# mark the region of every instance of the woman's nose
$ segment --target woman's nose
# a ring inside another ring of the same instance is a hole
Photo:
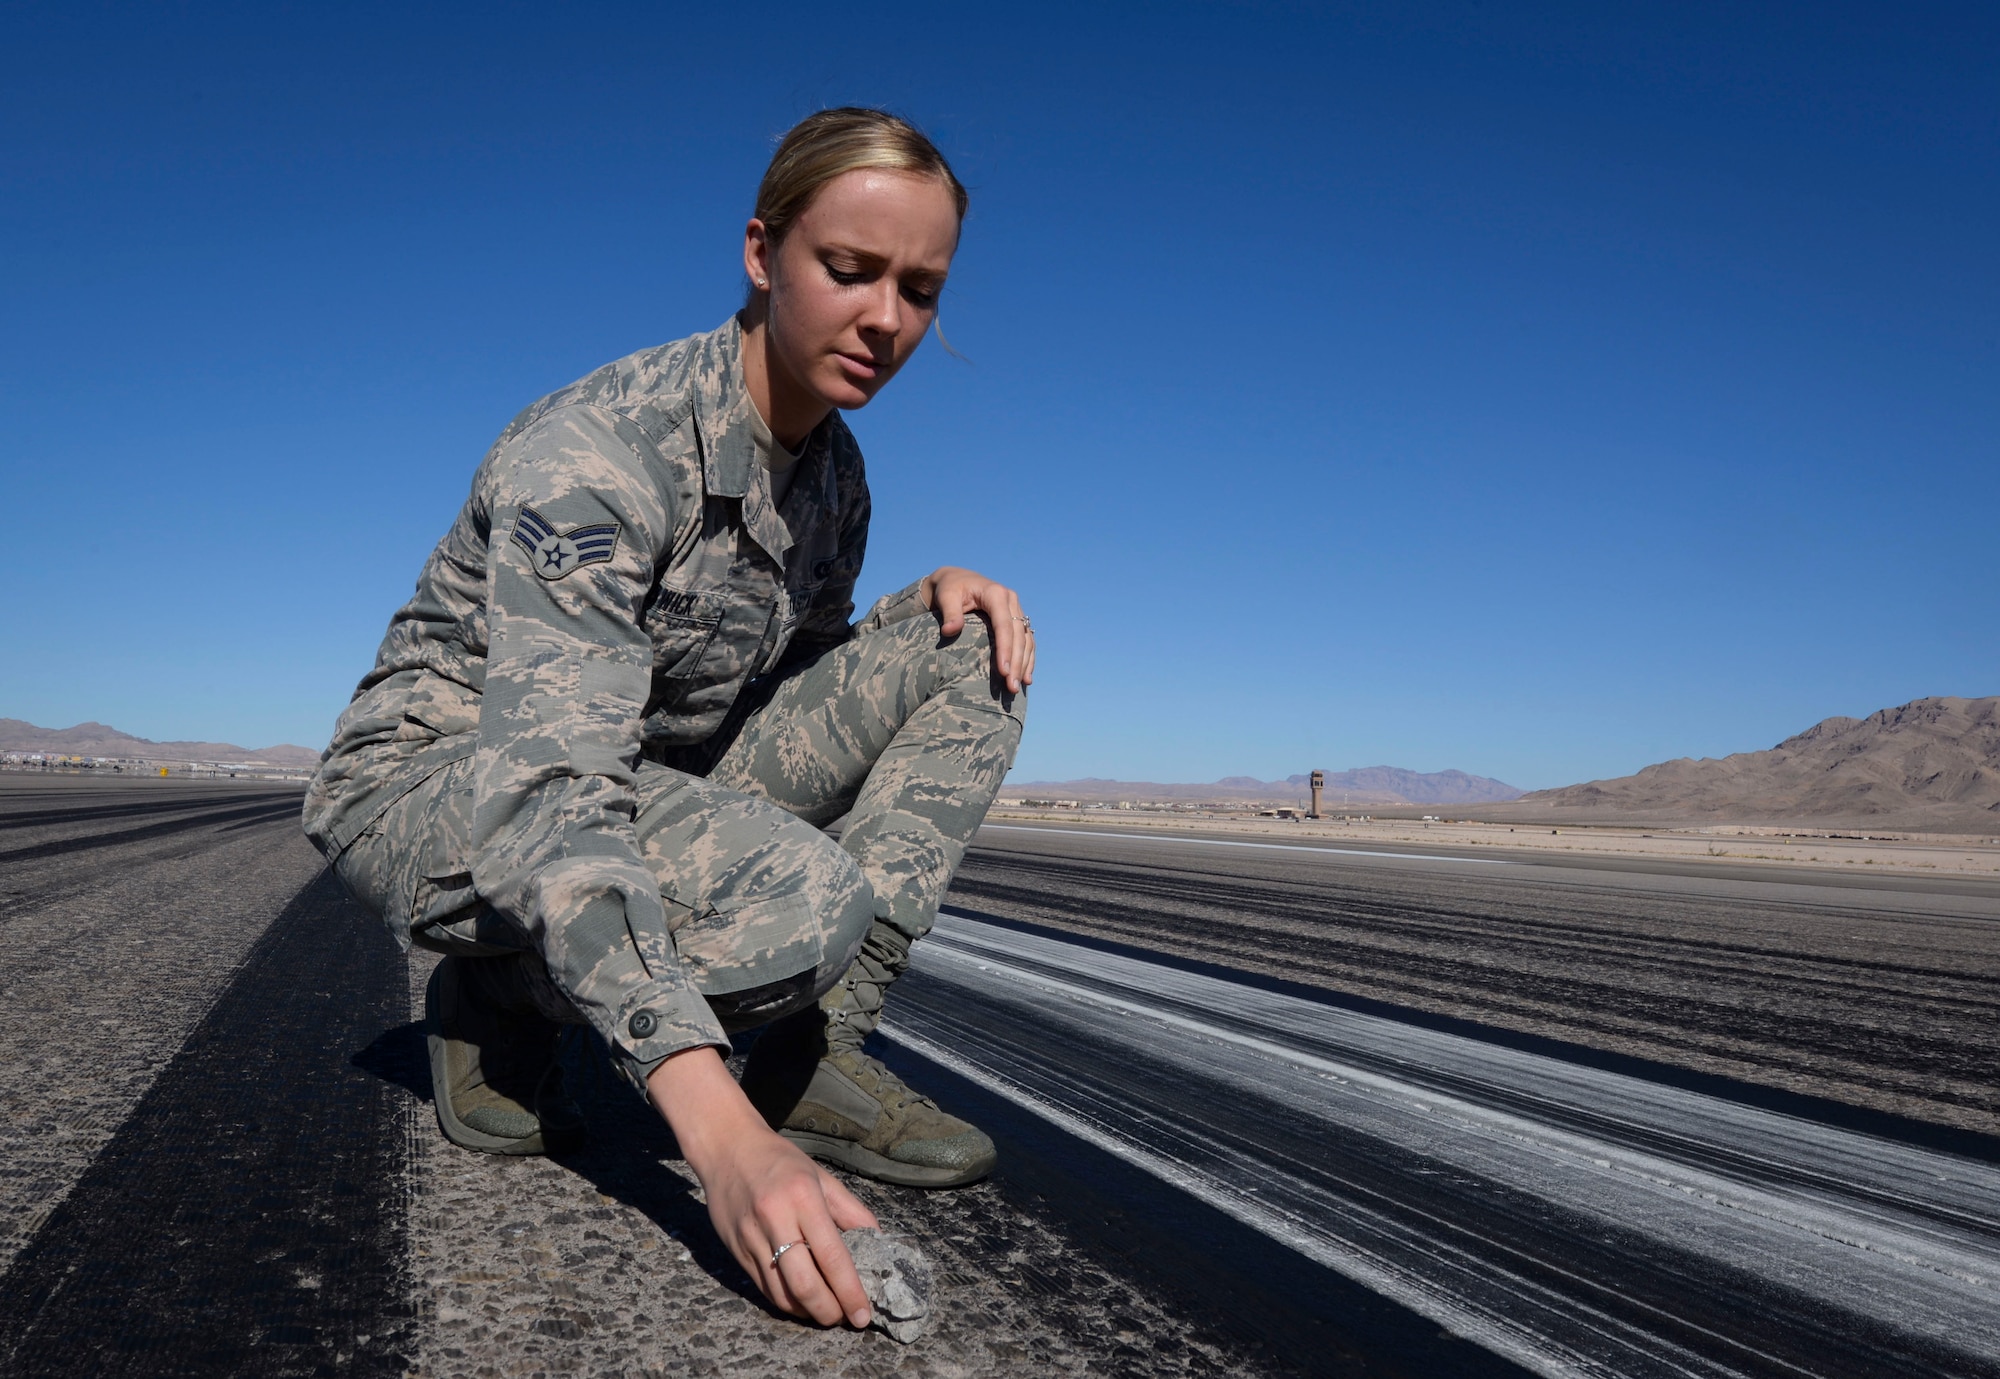
[[[885,279],[870,296],[862,322],[863,329],[893,338],[900,330],[901,320],[897,284]]]

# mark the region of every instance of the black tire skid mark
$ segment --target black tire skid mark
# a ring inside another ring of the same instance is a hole
[[[81,1374],[152,1379],[213,1375],[400,1374],[409,1360],[412,1313],[406,1275],[405,1197],[409,1171],[402,1090],[351,1062],[382,1030],[407,1022],[406,962],[386,932],[348,899],[331,873],[322,873],[285,908],[251,950],[226,990],[61,1204],[0,1279],[0,1371],[24,1379]]]
[[[1836,1312],[1778,1282],[1685,1251],[1637,1231],[1583,1216],[1490,1178],[1426,1161],[1397,1145],[1348,1130],[1330,1140],[1323,1123],[1232,1084],[1224,1095],[1200,1100],[1184,1066],[1121,1044],[1114,1059],[1073,1034],[1023,1023],[1007,1004],[932,974],[919,972],[900,996],[905,1012],[920,1013],[939,1043],[986,1048],[1026,1084],[1093,1088],[1105,1120],[1139,1132],[1141,1143],[1166,1135],[1178,1142],[1152,1145],[1188,1162],[1200,1162],[1204,1139],[1287,1170],[1315,1190],[1356,1206],[1365,1236],[1370,1215],[1389,1230],[1362,1243],[1442,1284],[1441,1266],[1458,1285],[1475,1289],[1486,1271],[1513,1277],[1519,1290],[1479,1298],[1507,1315],[1526,1304],[1553,1334],[1589,1352],[1592,1330],[1574,1325],[1578,1307],[1598,1316],[1600,1343],[1615,1349],[1617,1373],[1682,1373],[1676,1363],[1650,1368],[1648,1354],[1698,1356],[1718,1374],[1867,1379],[1883,1374],[1994,1377],[2000,1369],[1928,1338],[1894,1330],[1859,1315]],[[1174,1123],[1190,1122],[1196,1133],[1176,1137]],[[1428,1243],[1411,1255],[1406,1237]]]
[[[1958,1000],[1932,989],[1921,993],[1927,1009],[1955,1008],[1961,1022],[1990,1029],[2000,1013],[2000,992],[1991,981],[1892,964],[1810,959],[1749,949],[1730,962],[1693,964],[1620,948],[1625,937],[1568,924],[1593,940],[1588,954],[1562,949],[1565,972],[1525,971],[1490,961],[1352,942],[1356,936],[1394,939],[1417,935],[1547,957],[1527,922],[1480,896],[1479,907],[1455,912],[1436,900],[1407,904],[1331,893],[1328,888],[1219,877],[1192,888],[1178,875],[1163,885],[1151,869],[1032,863],[1007,855],[1005,876],[993,877],[995,858],[971,857],[955,882],[952,895],[1004,913],[1029,912],[1144,945],[1166,936],[1228,966],[1281,964],[1287,976],[1336,985],[1360,980],[1409,1000],[1445,999],[1485,1012],[1560,1023],[1614,1037],[1635,1037],[1687,1052],[1715,1053],[1718,1038],[1756,1045],[1760,1060],[1810,1073],[1824,1073],[1814,1060],[1842,1056],[1856,1063],[1852,1080],[1884,1091],[1908,1092],[1895,1074],[1935,1077],[1942,1074],[2000,1086],[2000,1051],[1974,1049],[1956,1038],[1896,1027],[1905,994],[1851,982],[1836,1020],[1772,1013],[1776,997],[1806,989],[1822,1003],[1831,980],[1824,970],[1897,970],[1964,991]],[[1633,988],[1628,975],[1636,965],[1648,968],[1680,989]],[[1253,922],[1269,916],[1307,929],[1275,942]],[[1808,966],[1804,972],[1773,971],[1777,958]],[[1721,1000],[1687,989],[1694,984],[1735,998]],[[1175,903],[1199,906],[1200,915],[1175,914]],[[1101,894],[1110,884],[1120,888],[1115,898]]]
[[[55,840],[0,852],[0,863],[18,862],[64,856],[73,853],[139,842],[197,829],[211,828],[237,820],[264,822],[287,816],[296,817],[300,809],[299,800],[289,797],[279,802],[245,805],[227,809],[212,809],[187,817],[131,828]]]

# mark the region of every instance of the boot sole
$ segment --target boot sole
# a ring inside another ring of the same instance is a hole
[[[542,1131],[520,1139],[498,1136],[472,1128],[457,1117],[444,1090],[448,1085],[448,1071],[437,992],[441,971],[434,968],[426,987],[425,1023],[434,1105],[441,1131],[452,1143],[477,1152],[513,1156],[542,1156],[551,1152]],[[554,1146],[559,1150],[575,1147],[566,1136]],[[582,1136],[577,1135],[574,1142],[580,1144]]]
[[[973,1169],[949,1169],[909,1164],[887,1158],[850,1141],[808,1132],[785,1129],[778,1133],[811,1156],[875,1180],[893,1185],[932,1188],[963,1186],[980,1180],[992,1171],[991,1163]]]

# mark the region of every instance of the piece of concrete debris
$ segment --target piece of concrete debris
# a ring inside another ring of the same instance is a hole
[[[929,1328],[932,1279],[931,1265],[918,1248],[905,1238],[859,1227],[842,1233],[871,1305],[871,1324],[904,1345],[914,1341]]]

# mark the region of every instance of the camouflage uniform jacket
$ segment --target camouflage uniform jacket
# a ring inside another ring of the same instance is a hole
[[[488,906],[543,954],[555,982],[619,1051],[640,1064],[726,1037],[675,953],[656,879],[640,858],[633,831],[635,770],[644,754],[709,738],[750,679],[924,609],[914,585],[881,601],[858,629],[848,624],[871,511],[861,453],[838,413],[813,431],[782,510],[774,509],[767,475],[755,456],[738,321],[716,330],[623,358],[530,406],[505,429],[478,469],[466,504],[423,568],[414,597],[398,612],[325,753],[305,802],[305,832],[332,858],[397,800],[449,762],[473,756],[472,837],[399,840],[411,846],[469,855],[426,857],[422,875]]]

